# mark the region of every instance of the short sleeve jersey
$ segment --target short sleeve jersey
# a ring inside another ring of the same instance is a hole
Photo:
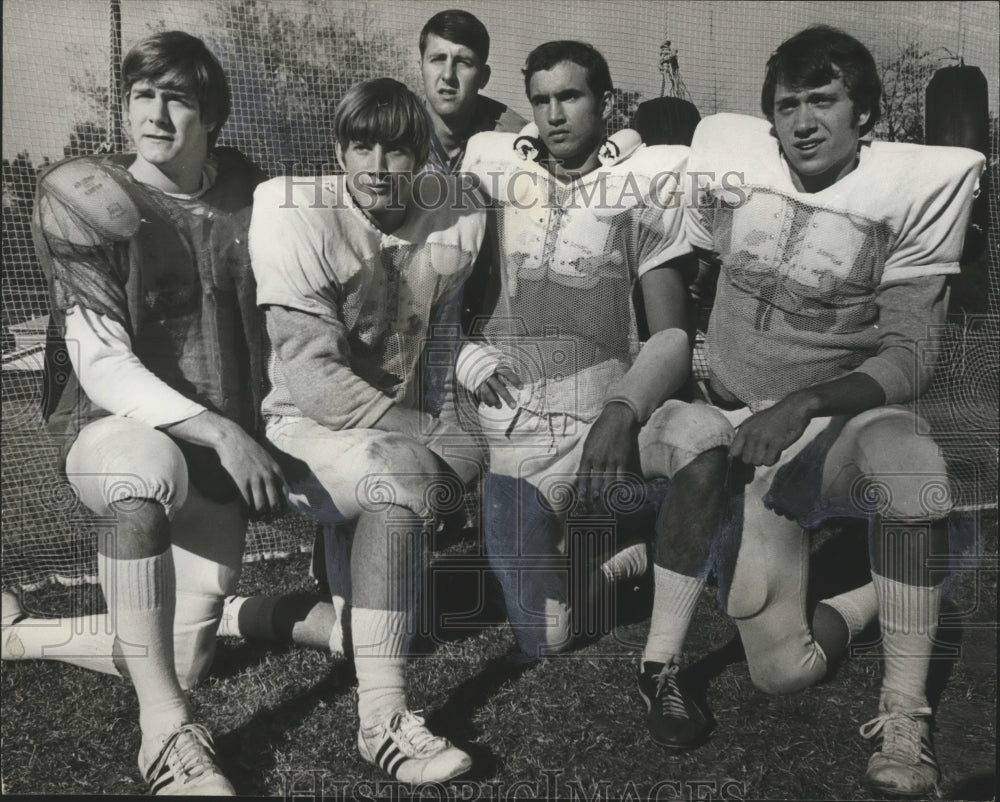
[[[683,203],[682,178],[689,150],[682,146],[642,147],[628,158],[611,166],[601,167],[566,185],[555,179],[543,165],[521,156],[518,136],[485,132],[470,139],[463,168],[472,174],[496,211],[500,260],[500,298],[482,332],[487,342],[502,353],[526,384],[520,395],[522,405],[537,414],[558,413],[584,420],[594,419],[631,365],[640,347],[632,299],[635,285],[642,273],[691,250],[680,235]]]
[[[699,197],[685,212],[685,235],[692,246],[718,252],[723,265],[707,336],[709,366],[713,379],[753,409],[765,407],[798,389],[844,376],[877,352],[879,341],[877,294],[880,287],[899,279],[956,273],[970,209],[984,161],[980,153],[962,148],[861,141],[857,168],[826,189],[812,194],[797,191],[778,143],[766,121],[736,114],[718,114],[701,121],[693,139],[689,169],[700,188]]]
[[[261,185],[255,194],[251,241],[253,268],[258,284],[257,302],[262,306],[277,305],[324,318],[346,334],[350,370],[397,403],[419,408],[421,359],[438,306],[459,291],[472,266],[484,234],[485,212],[467,196],[458,197],[453,177],[433,174],[419,177],[414,190],[416,198],[400,228],[388,235],[379,230],[349,195],[344,176],[305,178],[278,177]],[[263,407],[266,416],[302,416],[292,399],[278,358],[273,352],[268,359],[268,376],[271,386]]]
[[[194,197],[176,198],[135,180],[127,168],[134,156],[82,157],[58,164],[41,176],[33,223],[36,252],[49,279],[53,326],[47,354],[46,413],[51,431],[72,437],[89,421],[108,415],[83,395],[65,357],[62,331],[65,311],[77,305],[119,322],[129,334],[133,352],[148,370],[181,394],[253,431],[259,410],[263,380],[262,336],[246,242],[254,188],[264,175],[234,149],[219,148],[206,164],[208,189]]]

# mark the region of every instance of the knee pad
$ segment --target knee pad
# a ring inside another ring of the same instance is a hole
[[[803,626],[775,637],[773,622],[763,615],[736,621],[746,653],[751,680],[759,690],[772,695],[785,695],[797,692],[818,683],[826,674],[827,668],[826,657],[821,647],[814,640],[807,626]]]
[[[181,450],[166,434],[130,419],[111,416],[95,421],[83,428],[66,457],[66,476],[84,505],[100,515],[107,515],[111,504],[132,499],[148,499],[163,505],[169,520],[173,518],[186,503],[189,491],[187,464]]]
[[[358,503],[363,510],[382,510],[387,503],[408,509],[419,517],[428,520],[439,514],[457,509],[464,496],[464,484],[455,476],[443,471],[436,455],[415,439],[395,433],[380,433],[379,437],[372,440],[366,451],[364,465],[358,472],[362,478],[357,487]]]
[[[685,403],[677,401],[668,401],[653,413],[650,419],[640,432],[638,440],[643,471],[648,476],[653,475],[671,478],[702,454],[714,448],[727,447],[731,444],[734,436],[734,428],[727,418],[717,409],[702,403]]]
[[[938,520],[948,515],[953,506],[953,497],[946,463],[936,442],[928,435],[917,433],[918,417],[898,407],[882,407],[859,414],[848,421],[836,443],[831,447],[824,470],[824,494],[828,497],[849,497],[856,507],[867,512],[875,512],[894,520]]]

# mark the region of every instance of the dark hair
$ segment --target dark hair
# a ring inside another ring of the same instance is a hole
[[[639,133],[642,140],[646,145],[680,145],[691,146],[694,132],[701,118],[695,104],[683,99],[674,97],[661,97],[645,101],[639,104],[635,111],[631,126]]]
[[[613,88],[609,67],[603,55],[590,44],[572,40],[558,40],[545,43],[535,48],[527,57],[523,73],[526,93],[530,94],[529,83],[534,73],[551,69],[561,62],[573,62],[587,69],[587,83],[595,96],[600,97]]]
[[[132,86],[139,81],[147,81],[154,85],[175,88],[192,94],[197,100],[202,120],[210,121],[215,125],[208,138],[209,147],[213,147],[231,111],[231,94],[225,73],[221,65],[202,40],[183,31],[166,31],[151,35],[134,46],[123,59],[121,71],[121,86],[124,102],[128,104]]]
[[[430,136],[425,110],[417,96],[403,84],[393,79],[384,77],[363,81],[353,86],[340,101],[334,113],[334,132],[338,143],[345,148],[350,142],[375,143],[407,148],[413,152],[418,166],[422,166],[428,158]]]
[[[437,13],[428,20],[421,31],[419,41],[419,51],[422,57],[426,48],[427,37],[432,34],[454,43],[468,47],[479,57],[483,64],[487,63],[490,47],[490,39],[487,29],[479,19],[472,14],[462,10],[452,9]]]
[[[859,132],[864,135],[872,129],[881,116],[880,103],[882,88],[875,61],[869,50],[859,41],[841,30],[825,25],[817,25],[805,29],[783,42],[768,60],[761,96],[761,108],[767,119],[773,122],[775,90],[778,82],[795,89],[822,86],[841,76],[856,115],[868,111],[870,116]]]

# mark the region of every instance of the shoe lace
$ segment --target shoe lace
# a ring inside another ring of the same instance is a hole
[[[656,677],[656,695],[661,705],[661,709],[664,715],[683,719],[688,717],[683,695],[678,682],[679,666],[673,663]]]
[[[914,764],[921,759],[921,743],[923,732],[920,720],[929,717],[932,712],[930,708],[920,708],[906,712],[890,711],[884,712],[860,727],[859,732],[864,739],[871,739],[881,735],[880,752]]]
[[[424,718],[415,712],[407,710],[395,713],[389,723],[389,732],[397,737],[393,739],[405,750],[415,756],[425,752],[436,751],[444,744],[444,739],[434,735],[426,728]]]
[[[178,773],[188,778],[197,778],[214,767],[212,756],[214,752],[210,735],[204,725],[189,723],[181,726],[170,735],[164,744],[159,756],[147,774],[148,779],[156,778],[173,755],[175,762],[171,767],[176,777]]]

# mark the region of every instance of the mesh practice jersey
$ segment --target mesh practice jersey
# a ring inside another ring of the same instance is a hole
[[[401,227],[389,235],[381,232],[351,198],[343,175],[311,178],[276,178],[261,185],[256,191],[250,235],[253,268],[258,284],[258,304],[281,306],[321,317],[331,325],[331,339],[342,343],[339,360],[345,367],[345,427],[370,425],[392,402],[419,409],[423,393],[420,364],[432,325],[457,331],[459,310],[457,298],[482,242],[486,213],[467,195],[459,198],[454,177],[431,173],[419,176],[414,186],[414,200]],[[273,352],[268,359],[268,375],[272,388],[264,402],[264,415],[302,417],[291,397],[280,361]]]
[[[619,164],[596,169],[578,180],[563,185],[543,165],[523,158],[515,148],[518,136],[486,132],[471,138],[462,169],[475,175],[479,185],[497,211],[501,287],[498,300],[482,332],[485,339],[520,376],[525,385],[519,394],[520,405],[537,414],[562,413],[585,421],[595,419],[638,354],[639,344],[631,293],[642,273],[692,249],[682,238],[683,176],[689,149],[678,145],[641,148]]]
[[[49,279],[52,322],[47,352],[45,413],[52,433],[74,436],[89,421],[108,415],[83,394],[68,362],[63,339],[65,311],[77,305],[121,324],[130,337],[133,352],[149,371],[181,394],[253,431],[259,414],[262,380],[262,334],[247,246],[247,235],[254,187],[264,176],[237,151],[221,147],[208,159],[209,188],[197,197],[176,198],[135,180],[127,168],[135,155],[75,158],[56,165],[41,176],[33,223],[36,252]]]
[[[879,316],[880,290],[898,280],[957,273],[966,225],[984,158],[972,149],[861,141],[857,168],[826,189],[815,193],[798,192],[768,121],[735,114],[717,114],[702,121],[695,133],[689,167],[700,188],[698,203],[688,208],[684,231],[691,246],[717,251],[723,264],[707,337],[709,365],[713,379],[753,409],[767,407],[796,390],[843,376],[875,357],[880,343]]]

